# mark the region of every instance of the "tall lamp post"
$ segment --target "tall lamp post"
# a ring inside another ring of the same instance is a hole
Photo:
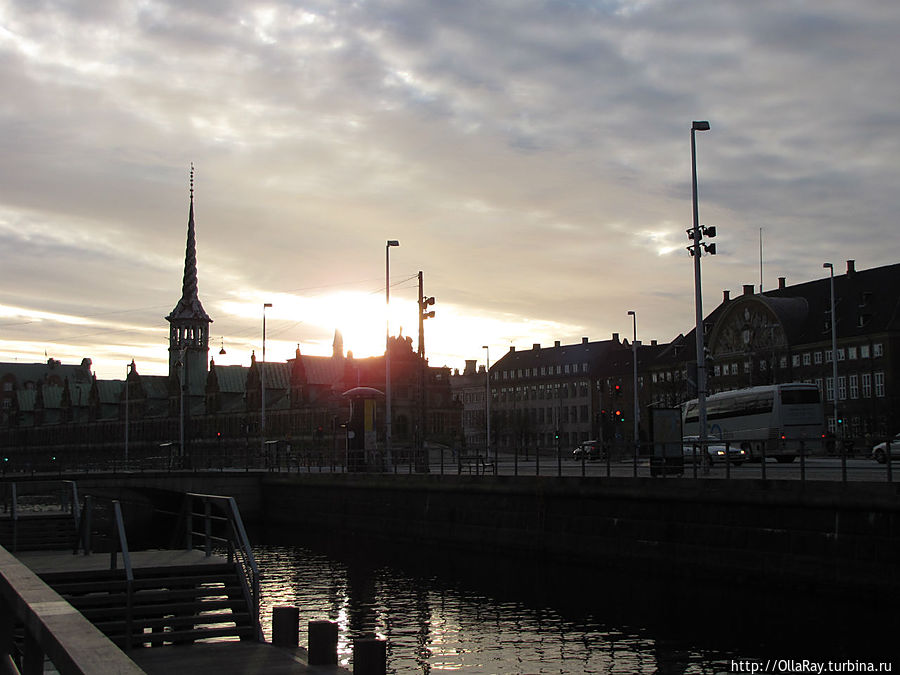
[[[385,440],[386,456],[388,463],[392,463],[392,405],[391,382],[391,360],[390,335],[390,247],[399,247],[399,240],[386,240],[386,247],[386,320],[386,340],[385,363],[386,374],[385,397],[386,408],[385,413],[386,417],[385,426]]]
[[[699,436],[701,452],[705,452],[707,440],[706,389],[706,374],[702,300],[700,259],[702,250],[706,250],[712,254],[715,254],[715,244],[706,245],[701,242],[702,234],[715,237],[715,227],[701,228],[699,222],[695,135],[696,131],[708,131],[710,126],[708,121],[693,121],[691,129],[692,191],[693,215],[693,225],[688,234],[693,243],[688,249],[693,257],[694,261],[695,307],[696,320],[695,333],[697,368],[696,382],[698,398]]]
[[[638,371],[637,352],[636,329],[636,311],[630,310],[626,313],[633,317],[633,338],[632,342],[633,360],[633,392],[634,410],[633,414],[634,420],[634,443],[639,452],[640,445],[639,436],[639,428],[640,414],[638,388]]]
[[[486,349],[486,454],[489,458],[491,454],[491,431],[490,416],[491,400],[490,377],[490,370],[489,347],[486,345],[481,348]],[[496,469],[496,456],[495,459],[494,464]]]
[[[129,407],[129,387],[128,376],[130,372],[131,364],[127,364],[126,367],[125,390],[125,423],[124,454],[125,464],[127,470],[129,455]]]
[[[830,269],[830,299],[831,307],[830,311],[831,321],[832,360],[833,380],[833,420],[835,437],[842,443],[843,439],[840,433],[838,411],[838,366],[837,351],[835,301],[834,276],[834,270],[832,262],[825,262],[822,267]]]
[[[263,310],[262,333],[262,362],[260,371],[261,391],[261,449],[263,458],[265,461],[266,439],[266,421],[265,414],[266,392],[266,377],[265,379],[266,368],[266,309],[272,307],[272,303],[263,303]]]

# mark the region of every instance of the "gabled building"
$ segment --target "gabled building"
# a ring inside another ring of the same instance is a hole
[[[900,264],[858,271],[854,260],[848,260],[845,273],[834,276],[837,353],[832,354],[831,277],[789,286],[782,277],[776,289],[759,293],[750,285],[745,285],[741,296],[734,298],[726,291],[721,304],[704,319],[708,357],[708,391],[712,393],[765,384],[792,382],[817,383],[824,397],[829,431],[836,433],[833,414],[836,397],[843,437],[862,445],[867,437],[882,438],[900,431],[900,406],[898,361],[900,344]],[[697,371],[694,331],[675,339],[648,369],[655,401],[668,407],[697,396],[692,375]],[[834,382],[833,359],[837,359],[838,382]]]

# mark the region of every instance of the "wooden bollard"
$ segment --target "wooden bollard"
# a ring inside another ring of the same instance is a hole
[[[336,665],[338,661],[338,624],[327,620],[308,621],[308,665]]]
[[[386,641],[374,638],[354,639],[353,648],[353,675],[386,675]]]
[[[297,647],[299,643],[299,608],[291,606],[277,606],[273,608],[272,623],[272,645],[280,647]]]

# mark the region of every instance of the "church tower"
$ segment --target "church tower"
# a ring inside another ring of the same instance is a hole
[[[194,168],[191,164],[190,193],[190,205],[183,281],[182,296],[175,308],[166,318],[170,324],[169,343],[169,377],[176,376],[187,385],[186,391],[189,395],[204,396],[208,369],[208,355],[209,325],[212,321],[203,308],[198,296],[198,286],[193,197]]]

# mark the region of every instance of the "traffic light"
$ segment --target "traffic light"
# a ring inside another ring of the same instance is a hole
[[[624,416],[621,410],[616,410],[614,414],[614,420],[620,422],[624,422],[625,420]]]
[[[614,394],[617,396],[621,395],[621,385],[617,384],[614,387]]]

